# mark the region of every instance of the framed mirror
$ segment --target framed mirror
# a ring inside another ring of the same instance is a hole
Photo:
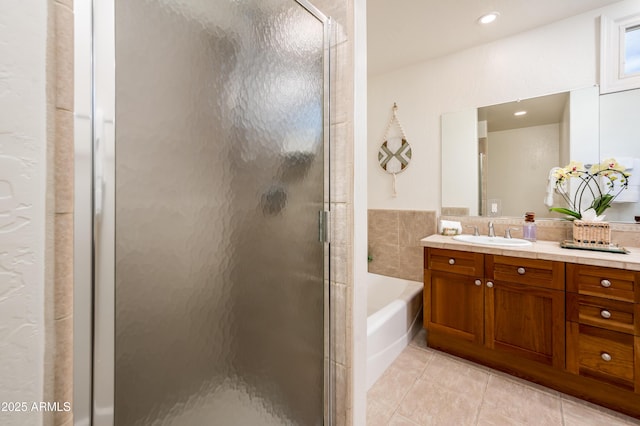
[[[507,103],[476,108],[442,115],[442,168],[443,172],[442,181],[442,215],[450,214],[478,216],[523,216],[526,211],[534,211],[537,218],[559,218],[558,214],[549,212],[544,202],[547,196],[549,173],[553,167],[566,165],[571,160],[593,163],[599,159],[599,138],[598,133],[599,107],[597,86]],[[451,170],[461,170],[456,176],[447,176]]]
[[[549,211],[543,200],[547,197],[549,173],[552,167],[567,165],[571,160],[589,164],[614,157],[631,174],[627,189],[617,198],[606,212],[606,221],[635,223],[635,217],[640,215],[640,122],[636,113],[640,110],[640,89],[617,92],[600,95],[597,86],[552,95],[477,108],[442,115],[442,170],[448,170],[442,177],[442,215],[453,215],[522,217],[526,211],[534,211],[537,218],[562,219],[561,215]],[[560,197],[555,193],[553,206],[563,206]],[[451,170],[463,170],[458,176],[448,176]],[[525,115],[513,115],[521,111],[527,111]]]

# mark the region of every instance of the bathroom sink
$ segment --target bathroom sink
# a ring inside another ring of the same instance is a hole
[[[521,247],[530,246],[532,243],[526,240],[517,238],[492,237],[486,236],[479,236],[473,235],[463,234],[454,236],[453,239],[459,241],[475,244],[484,245],[496,246],[515,247]]]

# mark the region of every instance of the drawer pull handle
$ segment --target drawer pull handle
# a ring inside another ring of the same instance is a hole
[[[487,285],[488,288],[492,288],[494,285],[494,283],[490,281],[488,281],[486,285]]]
[[[480,279],[476,279],[474,282],[475,285],[477,286],[481,286],[482,283]]]
[[[611,286],[611,282],[609,280],[605,279],[604,279],[602,280],[601,281],[601,286],[605,288],[609,288]]]
[[[607,310],[602,310],[600,313],[601,317],[605,319],[607,319],[611,318],[611,313]]]
[[[601,355],[601,357],[604,361],[608,362],[612,360],[612,359],[611,355],[605,352],[604,351]]]
[[[450,258],[448,262],[450,265],[454,265],[455,264],[455,260],[454,258]]]
[[[526,271],[525,272],[525,268],[521,267],[520,267],[518,268],[517,269],[517,273],[521,275],[524,275]]]

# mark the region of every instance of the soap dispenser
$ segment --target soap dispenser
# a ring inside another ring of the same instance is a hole
[[[529,241],[536,241],[536,236],[537,232],[535,220],[535,212],[525,212],[525,221],[523,225],[523,238]]]

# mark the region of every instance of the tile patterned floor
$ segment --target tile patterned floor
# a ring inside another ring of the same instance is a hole
[[[426,347],[424,329],[402,353],[368,392],[367,426],[421,426],[425,425],[448,426],[523,425],[548,426],[605,426],[640,425],[640,421],[552,390]]]

